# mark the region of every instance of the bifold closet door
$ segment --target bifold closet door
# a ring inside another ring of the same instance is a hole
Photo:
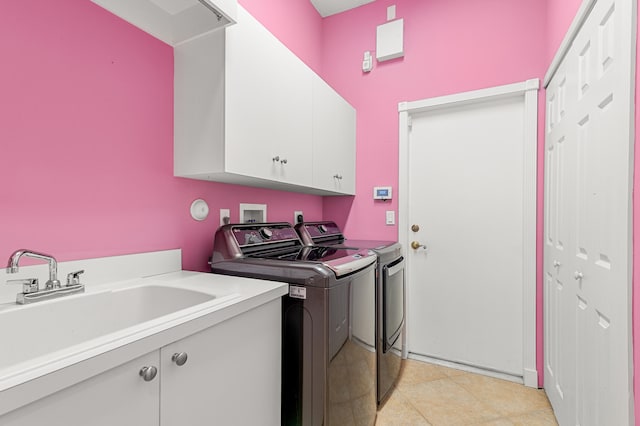
[[[545,388],[560,424],[585,425],[627,425],[633,422],[631,351],[631,250],[632,108],[634,48],[632,34],[634,7],[632,0],[597,0],[547,89],[547,112],[545,174],[544,298],[545,304]]]

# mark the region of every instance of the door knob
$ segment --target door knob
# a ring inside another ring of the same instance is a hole
[[[415,224],[411,226],[411,230],[414,232],[418,232],[420,229],[419,225]]]
[[[187,362],[188,356],[186,352],[181,352],[179,353],[174,353],[171,359],[176,365],[181,366],[185,364]]]
[[[139,374],[144,380],[148,382],[153,380],[156,377],[157,373],[157,368],[154,366],[145,366],[140,370]]]
[[[411,247],[415,250],[422,248],[426,249],[426,246],[421,244],[417,241],[412,241],[411,243]]]

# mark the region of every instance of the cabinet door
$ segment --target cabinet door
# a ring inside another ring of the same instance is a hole
[[[281,338],[281,301],[278,299],[201,332],[162,348],[161,353],[162,378],[161,411],[162,426],[243,425],[280,426]],[[174,354],[187,354],[186,362],[180,366],[172,359]]]
[[[36,425],[59,426],[80,425],[103,426],[123,425],[154,426],[159,425],[159,376],[148,382],[143,380],[139,373],[140,369],[145,366],[159,366],[159,350],[141,357],[18,409],[0,417],[0,424],[4,426],[32,426]]]
[[[227,172],[307,186],[312,184],[311,163],[311,81],[313,73],[308,67],[240,6],[238,12],[238,24],[226,29],[225,122],[225,161]]]
[[[345,194],[355,194],[355,155],[356,133],[356,110],[317,75],[313,80],[313,186],[318,188]]]

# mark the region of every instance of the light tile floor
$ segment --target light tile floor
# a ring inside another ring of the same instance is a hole
[[[505,426],[519,425],[526,426],[535,426],[558,425],[544,390],[528,388],[516,383],[412,360],[406,360],[397,387],[377,415],[376,426],[459,426],[478,425]]]

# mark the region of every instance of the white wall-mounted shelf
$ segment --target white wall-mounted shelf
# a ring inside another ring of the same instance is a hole
[[[92,1],[128,22],[168,44],[174,46],[199,36],[235,23],[237,11],[237,0],[92,0]]]

